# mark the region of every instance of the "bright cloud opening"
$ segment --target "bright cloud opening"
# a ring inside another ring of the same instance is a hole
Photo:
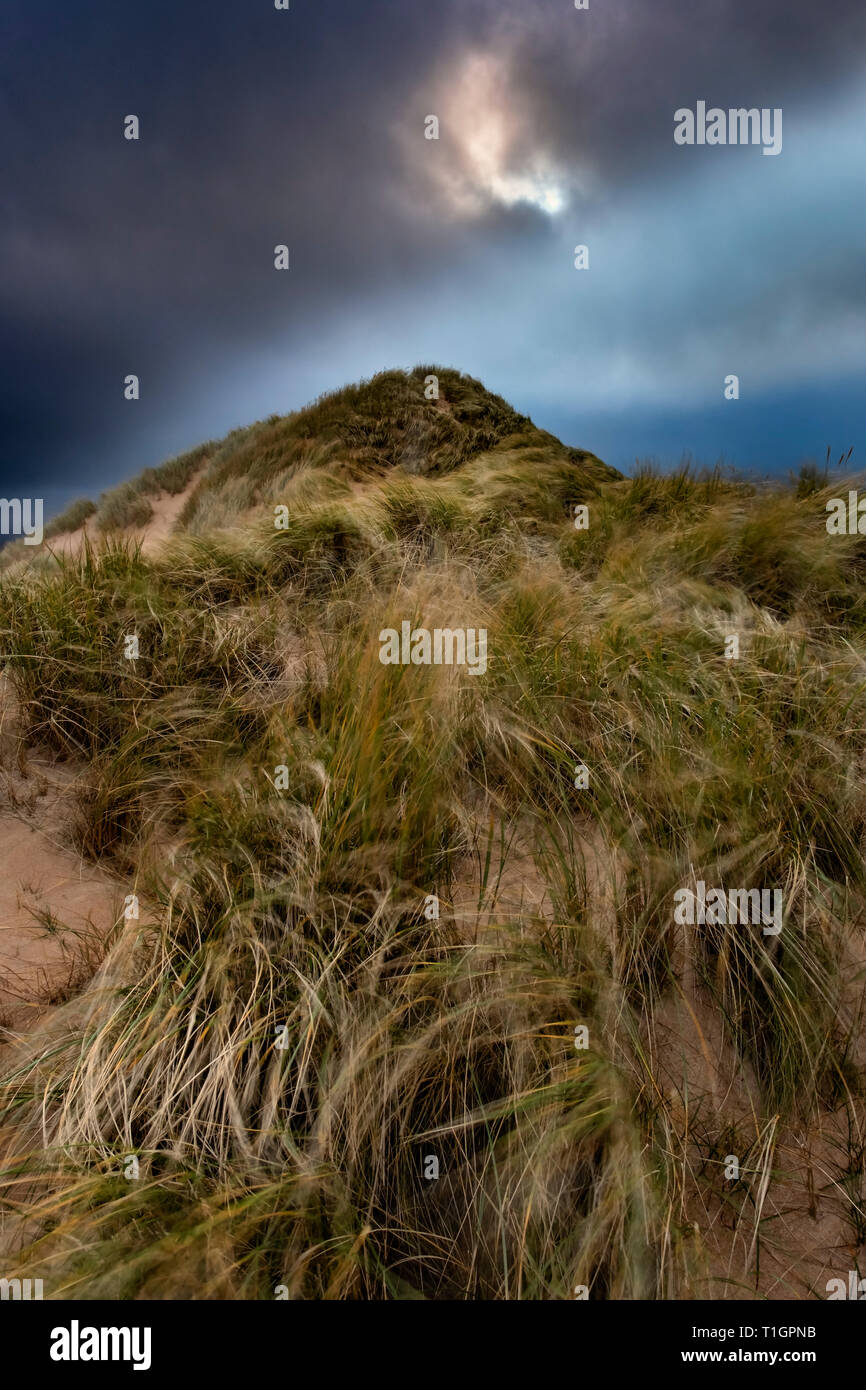
[[[520,93],[502,56],[486,53],[469,54],[455,75],[452,70],[440,85],[436,108],[442,126],[442,157],[433,173],[456,213],[468,216],[480,214],[493,203],[508,207],[521,203],[529,204],[552,216],[563,210],[568,201],[564,178],[551,159],[538,151],[537,131],[532,131]]]

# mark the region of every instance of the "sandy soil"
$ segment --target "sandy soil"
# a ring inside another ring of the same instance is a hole
[[[84,864],[79,857],[43,832],[9,814],[0,814],[0,834],[4,871],[0,884],[0,1026],[16,1031],[30,1027],[48,1005],[63,1001],[79,990],[93,974],[101,958],[109,932],[124,912],[122,888],[100,871]]]
[[[16,713],[9,684],[0,675],[0,859],[4,871],[0,881],[0,1045],[33,1026],[49,1008],[74,996],[95,974],[113,930],[122,917],[129,884],[121,884],[98,866],[85,863],[72,846],[71,824],[77,785],[85,770],[20,746],[16,729]],[[162,493],[151,500],[153,514],[147,525],[127,532],[141,540],[144,551],[151,555],[165,542],[201,475],[199,471],[180,494]],[[46,542],[55,555],[77,554],[86,534],[99,536],[86,524],[74,531]]]
[[[807,1300],[826,1297],[827,1281],[865,1266],[846,1197],[853,1189],[843,1173],[850,1159],[845,1111],[823,1110],[800,1128],[762,1112],[759,1087],[751,1067],[736,1056],[721,1013],[697,979],[692,948],[682,928],[682,938],[674,942],[674,978],[641,1026],[641,1037],[660,1101],[677,1137],[676,1165],[680,1178],[679,1227],[696,1258],[694,1296],[702,1298]],[[466,860],[452,887],[452,900],[444,909],[474,941],[494,938],[498,922],[554,920],[547,877],[532,851],[530,827],[512,828],[511,852],[501,875],[497,865],[498,826],[486,892],[481,891],[480,872],[487,842],[482,834],[479,861]],[[596,934],[599,952],[610,952],[626,967],[617,931],[616,886],[624,887],[618,865],[591,823],[575,823],[576,840],[585,873],[588,910],[584,927]],[[850,999],[840,1005],[840,1015],[855,1016],[866,962],[853,934],[844,975],[851,980]],[[725,1177],[727,1155],[737,1155],[744,1181],[738,1185]],[[859,1188],[866,1198],[866,1178]]]
[[[0,881],[0,1045],[12,1034],[29,1028],[51,1006],[73,996],[95,973],[113,927],[122,916],[127,887],[99,868],[85,863],[71,845],[71,829],[75,793],[83,770],[21,747],[16,732],[14,703],[7,683],[0,677],[0,858],[4,869]]]
[[[826,1281],[864,1265],[845,1197],[848,1139],[843,1112],[824,1111],[800,1131],[760,1112],[757,1083],[748,1066],[735,1057],[720,1013],[698,981],[686,941],[675,944],[675,980],[641,1028],[662,1111],[671,1119],[671,1135],[684,1136],[674,1157],[680,1173],[679,1230],[694,1233],[705,1274],[694,1294],[728,1299],[825,1297]],[[0,1047],[67,1012],[52,1007],[73,999],[98,970],[123,913],[124,895],[131,890],[100,867],[84,863],[72,847],[71,826],[76,789],[86,769],[22,748],[16,734],[14,701],[0,676],[0,856],[5,872],[0,880]],[[528,828],[521,825],[502,869],[496,833],[484,892],[481,881],[487,838],[481,835],[478,858],[466,856],[442,910],[462,925],[468,940],[495,935],[499,921],[551,921],[555,913],[545,876],[533,853]],[[616,865],[587,825],[578,837],[585,862],[590,924],[615,961],[625,948],[618,939],[615,902]],[[197,481],[195,477],[182,494],[157,496],[149,524],[133,532],[151,554],[165,542]],[[850,985],[839,1007],[855,1018],[866,961],[862,946],[852,934],[843,973]],[[310,653],[292,636],[285,653],[287,689],[300,679],[309,662],[322,669],[321,653]],[[737,1152],[747,1176],[739,1190],[723,1176],[727,1153]],[[48,543],[56,553],[72,554],[81,546],[86,527]]]
[[[152,517],[144,527],[130,529],[125,533],[140,540],[145,554],[154,554],[171,533],[178,518],[198,482],[202,471],[195,474],[185,489],[177,494],[163,493],[148,499],[152,507]],[[86,534],[95,540],[101,535],[93,528],[92,519],[74,531],[53,538],[45,543],[55,554],[67,556],[78,552]]]

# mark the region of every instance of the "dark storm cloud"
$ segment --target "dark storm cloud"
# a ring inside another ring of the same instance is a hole
[[[838,0],[831,25],[814,3],[619,0],[578,14],[569,0],[517,3],[293,0],[289,14],[249,0],[129,5],[6,0],[0,33],[2,148],[2,337],[14,365],[3,377],[4,490],[23,474],[49,480],[77,470],[82,490],[154,461],[154,452],[194,441],[189,403],[233,370],[239,383],[271,341],[300,358],[321,336],[356,329],[383,303],[412,302],[421,287],[464,279],[470,296],[478,255],[521,256],[525,247],[549,248],[552,232],[544,212],[483,187],[472,213],[456,213],[428,173],[433,157],[462,177],[472,106],[448,109],[470,54],[491,54],[503,63],[509,169],[517,172],[542,150],[586,198],[618,195],[658,172],[678,181],[690,176],[671,139],[673,109],[702,97],[723,105],[807,105],[850,71],[866,28],[862,0]],[[422,118],[433,110],[443,121],[442,139],[435,151],[422,139]],[[130,408],[121,397],[126,372],[142,376],[143,400]],[[275,243],[290,245],[293,269],[283,277],[272,269]],[[141,117],[141,141],[122,140],[122,118],[129,112]],[[288,391],[273,409],[298,404]]]
[[[486,42],[511,54],[515,101],[526,103],[533,117],[524,134],[527,149],[542,140],[566,166],[591,168],[601,185],[654,172],[660,163],[681,174],[684,167],[672,142],[673,111],[700,98],[724,107],[798,105],[826,97],[828,81],[838,86],[863,68],[866,39],[866,7],[858,0],[840,0],[829,19],[827,9],[806,0],[631,0],[610,4],[592,0],[590,11],[576,14],[569,0],[538,0],[526,7],[487,1],[485,26],[474,25],[461,42],[472,42],[482,29]]]
[[[397,73],[415,39],[404,18],[391,27],[402,39],[403,51],[383,45],[366,11],[348,5],[288,16],[233,3],[138,7],[134,10],[91,4],[68,10],[14,6],[5,10],[2,115],[6,137],[0,162],[3,192],[3,334],[16,363],[4,383],[4,462],[8,475],[36,466],[52,440],[44,422],[53,419],[57,450],[67,454],[73,440],[88,448],[124,425],[118,385],[127,370],[140,373],[151,401],[168,401],[172,379],[230,349],[239,352],[288,321],[313,333],[317,317],[398,256],[370,169],[382,171],[382,132],[374,101],[397,86]],[[291,244],[295,273],[284,287],[273,270],[273,245],[280,240]],[[122,117],[131,111],[141,118],[142,138],[137,144],[121,139]]]

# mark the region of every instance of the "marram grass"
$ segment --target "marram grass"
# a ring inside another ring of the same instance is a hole
[[[844,1114],[848,1137],[830,1181],[855,1235],[863,1233],[862,974],[845,966],[864,929],[866,682],[866,542],[826,534],[823,505],[833,488],[758,488],[717,475],[619,478],[590,456],[567,450],[468,379],[441,373],[451,410],[431,420],[420,368],[324,399],[312,411],[250,428],[179,461],[160,483],[178,491],[204,465],[179,531],[156,559],[116,536],[49,565],[10,564],[0,584],[0,644],[25,739],[85,765],[74,828],[82,852],[113,868],[148,907],[107,943],[104,962],[73,1006],[4,1056],[1,1205],[6,1270],[42,1278],[52,1297],[564,1299],[701,1297],[715,1291],[687,1194],[740,1141],[744,1175],[726,1195],[754,1263],[778,1126]],[[661,1075],[657,1020],[686,989],[719,1019],[726,1049],[757,1089],[750,1133]],[[784,931],[704,922],[683,942],[673,921],[673,892],[697,880],[782,888]],[[378,633],[406,618],[416,627],[472,626],[488,632],[488,670],[381,664]],[[589,529],[574,529],[573,504],[589,507]],[[139,636],[139,660],[123,658],[127,634]],[[273,507],[284,501],[290,522],[276,531]],[[732,631],[741,654],[725,659]]]

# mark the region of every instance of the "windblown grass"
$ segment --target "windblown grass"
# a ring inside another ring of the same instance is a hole
[[[243,431],[218,448],[175,539],[155,560],[126,540],[90,545],[46,574],[18,572],[0,587],[0,642],[29,738],[89,763],[76,829],[84,851],[114,865],[150,903],[158,926],[128,929],[83,997],[78,1031],[19,1051],[1,1092],[10,1139],[0,1200],[11,1214],[27,1184],[27,1236],[15,1258],[58,1296],[384,1298],[568,1298],[580,1284],[595,1298],[700,1296],[701,1256],[683,1206],[688,1135],[656,1072],[655,1016],[685,970],[673,917],[673,891],[692,881],[785,889],[785,930],[774,939],[749,926],[697,926],[685,950],[699,995],[722,1014],[728,1048],[757,1079],[765,1119],[743,1149],[744,1178],[730,1200],[765,1194],[778,1121],[846,1107],[854,1135],[838,1171],[855,1229],[862,1229],[862,1057],[857,1047],[863,1000],[839,965],[864,923],[866,676],[863,540],[826,536],[822,492],[756,488],[718,475],[617,478],[590,456],[564,449],[468,380],[441,374],[451,413],[411,427],[428,367],[331,396],[306,414]],[[416,625],[487,627],[489,671],[380,664],[378,632],[407,618]],[[544,915],[501,904],[512,865],[528,859],[552,906]],[[569,521],[575,501],[591,506],[588,532]],[[272,505],[285,499],[291,524],[275,531]],[[212,526],[243,500],[244,524]],[[741,659],[725,660],[725,636],[740,634]],[[124,660],[124,636],[139,635],[139,661]],[[588,790],[573,786],[578,763],[591,769]],[[725,1140],[706,1131],[705,1164]],[[430,894],[440,900],[439,920],[424,916]],[[589,1028],[589,1048],[575,1049],[577,1026]],[[121,1176],[134,1153],[142,1176]]]

